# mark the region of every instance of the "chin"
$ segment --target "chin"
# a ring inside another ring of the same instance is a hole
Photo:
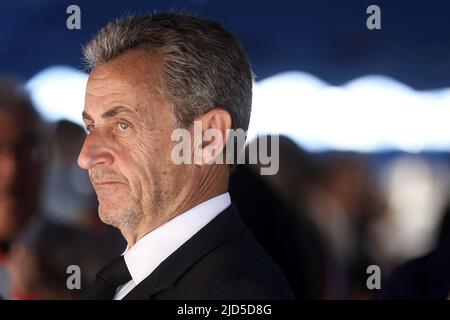
[[[130,205],[125,207],[123,202],[117,203],[113,203],[104,201],[100,201],[98,210],[100,220],[104,223],[120,229],[126,228],[127,229],[134,228],[139,221],[141,216],[136,209],[134,211],[134,207]]]
[[[119,227],[116,222],[117,222],[115,218],[115,213],[111,210],[109,210],[105,208],[100,204],[98,210],[100,220],[105,224],[107,224],[115,227]]]

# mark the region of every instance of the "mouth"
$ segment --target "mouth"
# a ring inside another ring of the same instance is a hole
[[[113,181],[107,181],[95,182],[95,181],[92,183],[96,186],[102,186],[100,187],[107,186],[112,186],[116,185],[121,184],[121,182]]]

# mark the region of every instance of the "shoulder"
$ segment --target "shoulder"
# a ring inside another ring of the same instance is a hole
[[[189,293],[190,298],[197,299],[293,299],[292,294],[286,279],[279,268],[254,238],[248,229],[244,229],[231,240],[213,249],[200,259],[183,274],[172,289],[173,293],[177,292]]]

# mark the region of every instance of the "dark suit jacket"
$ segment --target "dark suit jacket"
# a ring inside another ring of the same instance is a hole
[[[159,265],[150,275],[125,296],[123,300],[134,299],[153,299],[157,300],[168,299],[172,300],[183,299],[292,299],[293,295],[284,276],[278,267],[257,242],[249,231],[243,224],[233,203],[203,228]]]

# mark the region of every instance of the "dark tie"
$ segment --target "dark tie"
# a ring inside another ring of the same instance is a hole
[[[127,267],[123,256],[121,256],[116,258],[110,263],[97,273],[96,278],[93,283],[88,292],[87,299],[92,300],[112,300],[115,294],[118,287],[126,283],[132,279]]]

